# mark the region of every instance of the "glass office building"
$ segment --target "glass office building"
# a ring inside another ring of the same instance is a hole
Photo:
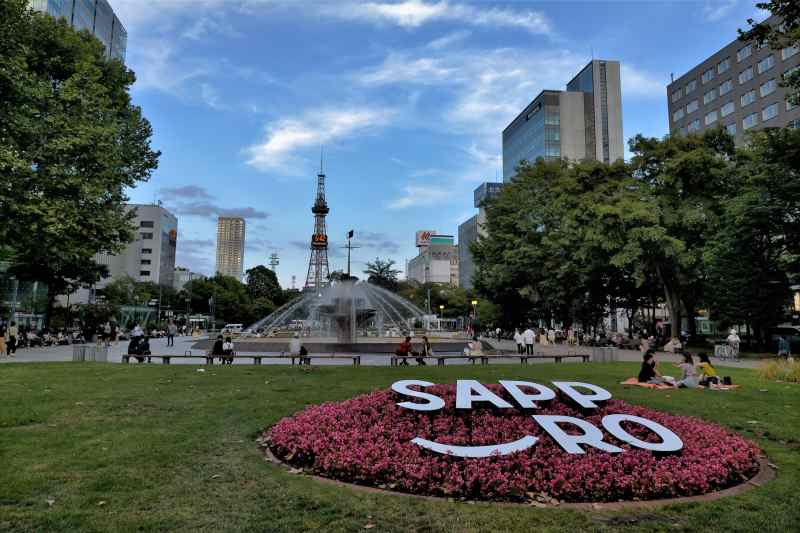
[[[123,25],[114,12],[107,0],[32,0],[31,7],[36,10],[45,12],[54,17],[64,19],[75,29],[89,31],[102,42],[106,49],[107,56],[124,62],[126,53],[127,41],[127,33]]]
[[[534,162],[539,158],[546,160],[567,159],[573,161],[592,159],[605,162],[612,162],[622,158],[624,154],[622,128],[620,69],[619,61],[592,60],[567,85],[567,91],[544,90],[507,126],[502,135],[503,149],[503,177],[506,182],[516,175],[516,169],[521,161]]]

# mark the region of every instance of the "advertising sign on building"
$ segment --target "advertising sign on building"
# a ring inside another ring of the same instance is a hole
[[[416,232],[416,247],[429,246],[431,243],[431,237],[436,235],[436,230],[420,230]]]

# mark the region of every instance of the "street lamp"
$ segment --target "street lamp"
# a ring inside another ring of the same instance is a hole
[[[445,318],[443,316],[444,307],[446,307],[442,304],[443,305],[439,305],[440,313],[440,317],[441,319]]]

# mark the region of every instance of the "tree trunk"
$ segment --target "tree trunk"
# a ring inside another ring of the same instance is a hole
[[[657,265],[656,268],[659,278],[664,288],[665,297],[670,316],[671,328],[670,335],[672,339],[678,338],[682,319],[682,304],[677,289],[674,285],[673,280],[664,273],[661,265]]]

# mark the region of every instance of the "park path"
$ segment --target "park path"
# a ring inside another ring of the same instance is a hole
[[[56,346],[44,348],[22,349],[18,351],[15,358],[0,357],[0,363],[49,362],[61,362],[72,361],[72,346]],[[199,338],[187,337],[176,337],[174,347],[166,347],[166,339],[151,339],[151,353],[162,355],[183,355],[187,350],[199,355],[200,350],[191,350],[192,345],[196,343]],[[584,353],[591,353],[591,347],[577,347],[564,345],[544,346],[536,344],[536,350],[550,354],[566,353],[570,351],[578,351]],[[712,363],[716,366],[743,368],[758,368],[759,360],[743,360],[736,362],[716,359],[712,357]],[[363,354],[361,363],[365,366],[388,366],[389,360],[386,355],[375,355]],[[109,347],[109,362],[121,363],[121,355],[127,350],[128,340]],[[641,362],[641,352],[632,350],[618,350],[618,360],[624,362]],[[516,347],[513,341],[489,339],[484,339],[498,349],[515,351]],[[660,351],[657,356],[661,362],[679,362],[679,356]],[[316,360],[313,364],[334,365],[350,364],[344,361],[334,361]],[[187,362],[174,359],[173,364],[200,364],[200,359]],[[469,360],[449,360],[447,364],[469,364]],[[267,360],[264,364],[287,364],[284,362]],[[514,359],[508,359],[507,363],[513,363]],[[238,364],[248,364],[243,362]]]

